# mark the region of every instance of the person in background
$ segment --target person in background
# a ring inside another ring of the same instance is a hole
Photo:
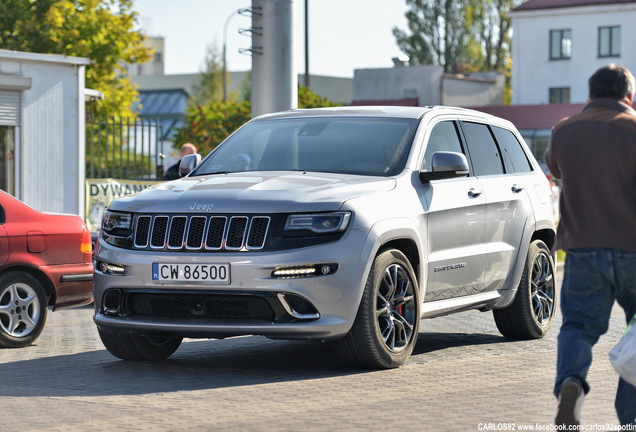
[[[578,430],[567,426],[580,426],[580,412],[584,396],[591,390],[586,378],[592,362],[592,349],[601,335],[608,330],[610,314],[615,301],[622,307],[628,323],[636,312],[636,111],[631,108],[636,85],[630,70],[616,65],[608,65],[597,70],[588,80],[589,100],[581,112],[560,122],[553,128],[551,140],[545,155],[545,160],[551,173],[561,181],[560,208],[561,217],[557,230],[557,248],[566,250],[563,281],[561,288],[561,308],[563,320],[558,339],[557,361],[554,393],[559,402],[555,424],[566,430]],[[636,387],[619,378],[615,407],[621,425],[636,425]]]
[[[189,143],[184,143],[181,148],[181,159],[175,164],[168,168],[164,176],[164,180],[172,180],[180,178],[179,169],[182,158],[187,155],[192,154],[197,154],[197,148],[193,144]]]

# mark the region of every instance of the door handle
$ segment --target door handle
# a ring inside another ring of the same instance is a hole
[[[470,198],[474,198],[479,196],[483,193],[482,192],[481,190],[477,190],[473,188],[472,188],[468,191],[468,195]]]
[[[523,191],[524,188],[523,187],[519,187],[515,184],[512,185],[511,189],[513,193],[518,193],[522,191]]]

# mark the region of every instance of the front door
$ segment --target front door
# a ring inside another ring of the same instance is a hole
[[[426,288],[425,301],[441,300],[479,293],[482,290],[486,260],[483,250],[485,241],[486,200],[481,184],[476,177],[470,175],[466,177],[432,181],[428,184],[423,185],[423,203],[427,216],[427,236],[428,274]],[[434,126],[428,139],[423,165],[424,169],[430,168],[430,162],[433,154],[437,151],[450,151],[462,153],[464,149],[458,134],[458,127],[456,121],[443,121]]]

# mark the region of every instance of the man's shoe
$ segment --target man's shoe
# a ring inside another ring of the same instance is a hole
[[[585,394],[581,383],[576,377],[569,377],[564,380],[560,389],[558,398],[559,402],[558,410],[555,421],[555,425],[580,426],[580,414]]]

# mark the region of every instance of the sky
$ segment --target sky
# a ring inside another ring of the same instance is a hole
[[[407,31],[406,4],[405,0],[307,0],[309,15],[309,74],[340,77],[353,77],[355,69],[393,67],[392,58],[402,54],[396,44],[392,31],[394,26]],[[226,41],[227,65],[229,71],[245,71],[251,69],[251,57],[237,52],[241,48],[248,48],[251,44],[250,37],[239,34],[239,30],[251,27],[251,18],[234,13],[238,10],[251,6],[251,0],[136,0],[134,6],[140,26],[148,36],[164,36],[164,58],[166,74],[200,73],[203,69],[208,46],[216,45],[218,53],[222,52],[224,29],[227,23]],[[304,33],[305,11],[305,0],[293,0],[296,68],[298,73],[305,73]]]

